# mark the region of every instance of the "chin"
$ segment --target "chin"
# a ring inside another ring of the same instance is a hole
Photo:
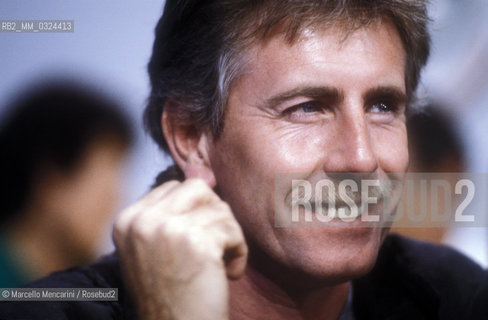
[[[280,257],[289,271],[291,271],[297,281],[307,286],[313,286],[334,285],[355,279],[364,276],[374,267],[379,250],[386,234],[387,230],[375,228],[305,228],[291,231],[281,244],[285,255]]]
[[[345,249],[340,252],[324,252],[314,253],[307,257],[302,257],[297,267],[309,278],[321,284],[333,285],[356,279],[365,275],[374,267],[376,260],[378,251],[376,247],[364,246],[359,252],[356,250],[349,250]],[[322,253],[320,257],[318,255]]]

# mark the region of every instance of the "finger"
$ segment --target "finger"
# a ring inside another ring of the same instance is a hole
[[[114,226],[114,232],[113,237],[117,234],[121,233],[126,234],[135,217],[143,212],[143,211],[152,206],[162,199],[168,193],[182,183],[178,181],[174,180],[165,183],[152,190],[136,203],[122,212],[119,216],[115,221]]]
[[[178,215],[186,211],[203,206],[209,203],[217,203],[221,201],[213,191],[203,180],[197,179],[189,179],[182,183],[177,181],[173,181],[166,183],[155,189],[134,205],[122,213],[120,217],[116,220],[114,227],[113,238],[116,245],[120,244],[124,238],[132,234],[140,235],[150,233],[152,229],[157,227],[162,224],[174,214]]]
[[[248,253],[248,249],[247,245],[244,240],[238,242],[237,246],[229,246],[224,252],[224,256],[223,256],[226,272],[228,278],[234,280],[240,278],[244,273],[247,263]]]
[[[241,227],[233,215],[231,209],[225,202],[221,201],[220,203],[209,205],[198,210],[191,214],[192,222],[207,230],[207,234],[211,234],[216,238],[222,251],[220,256],[223,260],[228,278],[233,279],[239,278],[243,273],[247,264],[248,248]]]
[[[205,205],[215,203],[221,202],[220,198],[213,191],[202,179],[187,179],[182,183],[175,181],[168,182],[157,188],[152,191],[137,203],[130,208],[129,212],[124,213],[119,222],[121,228],[126,232],[135,219],[141,219],[145,221],[148,219],[156,222],[171,214],[180,214]]]
[[[166,195],[164,201],[160,201],[155,205],[155,209],[160,210],[159,212],[177,213],[178,214],[190,211],[193,209],[221,202],[222,201],[214,191],[201,179],[187,179],[178,186],[170,190]]]
[[[153,189],[137,202],[146,205],[151,205],[159,201],[167,194],[172,190],[178,186],[182,183],[176,180],[171,180]]]

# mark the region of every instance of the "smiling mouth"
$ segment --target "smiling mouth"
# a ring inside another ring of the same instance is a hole
[[[321,215],[328,219],[340,219],[346,221],[350,221],[358,219],[365,214],[368,209],[369,208],[378,204],[382,201],[378,198],[376,203],[371,203],[368,205],[362,202],[358,202],[346,203],[341,201],[336,203],[316,202],[311,202],[312,212],[318,215]]]
[[[335,218],[344,219],[358,219],[362,213],[361,208],[361,204],[356,203],[350,204],[339,204],[321,203],[317,203],[313,202],[312,205],[312,210],[315,214],[324,216],[329,219],[337,219]]]

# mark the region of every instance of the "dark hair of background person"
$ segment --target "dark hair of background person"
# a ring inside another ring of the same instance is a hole
[[[448,114],[446,106],[430,102],[417,112],[410,115],[407,119],[407,126],[409,149],[409,173],[419,173],[410,177],[416,181],[428,177],[430,173],[435,173],[437,178],[441,178],[453,185],[459,180],[458,174],[465,170],[465,160],[463,147],[454,122]],[[449,226],[440,226],[432,223],[434,211],[432,206],[427,206],[424,210],[415,200],[413,206],[418,206],[417,211],[423,210],[427,217],[421,226],[407,226],[409,222],[402,218],[393,225],[391,232],[398,233],[412,238],[435,243],[442,243]],[[427,192],[423,201],[436,201],[432,196],[432,192]],[[437,208],[443,208],[444,202],[438,197]],[[412,200],[408,198],[402,198],[405,208]],[[453,207],[458,198],[453,197]]]
[[[9,105],[7,114],[0,124],[0,147],[1,151],[0,162],[1,177],[0,182],[1,187],[0,196],[0,224],[6,224],[15,219],[32,194],[34,181],[43,170],[51,168],[68,173],[78,165],[87,148],[98,139],[108,138],[110,142],[124,150],[128,150],[133,141],[133,134],[129,122],[118,104],[94,91],[74,82],[54,81],[48,84],[28,89]]]
[[[326,27],[336,24],[344,26],[345,35],[379,20],[389,20],[394,24],[402,41],[406,56],[405,80],[407,95],[411,101],[419,81],[421,67],[425,66],[430,50],[430,39],[427,28],[428,17],[425,0],[237,0],[233,1],[221,0],[166,0],[164,12],[156,28],[152,55],[148,67],[151,85],[151,90],[144,116],[146,129],[161,148],[168,154],[168,146],[162,134],[161,115],[164,107],[169,108],[172,117],[186,124],[192,125],[198,130],[209,130],[217,139],[224,126],[225,107],[231,83],[245,70],[245,60],[246,48],[263,42],[278,34],[284,35],[285,40],[292,44],[306,28]],[[171,178],[184,179],[181,170],[174,165],[158,176],[156,184]]]
[[[462,145],[453,120],[449,116],[442,108],[434,103],[430,103],[419,112],[411,115],[407,120],[408,137],[411,162],[415,167],[410,169],[419,172],[459,172],[464,170],[464,154]]]

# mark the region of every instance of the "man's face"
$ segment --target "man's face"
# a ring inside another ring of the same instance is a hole
[[[378,22],[347,35],[339,27],[306,31],[292,46],[278,35],[265,43],[251,47],[247,56],[249,63],[244,74],[233,83],[230,92],[222,135],[211,143],[210,158],[220,196],[229,203],[251,246],[251,256],[255,249],[264,253],[280,265],[332,282],[353,278],[366,272],[373,264],[387,229],[366,227],[359,225],[317,228],[275,228],[274,223],[274,199],[286,199],[289,188],[281,194],[274,194],[275,174],[288,172],[301,173],[305,178],[313,173],[367,173],[383,176],[387,173],[404,173],[408,163],[408,157],[405,121],[405,83],[404,78],[405,56],[401,41],[392,23]]]

